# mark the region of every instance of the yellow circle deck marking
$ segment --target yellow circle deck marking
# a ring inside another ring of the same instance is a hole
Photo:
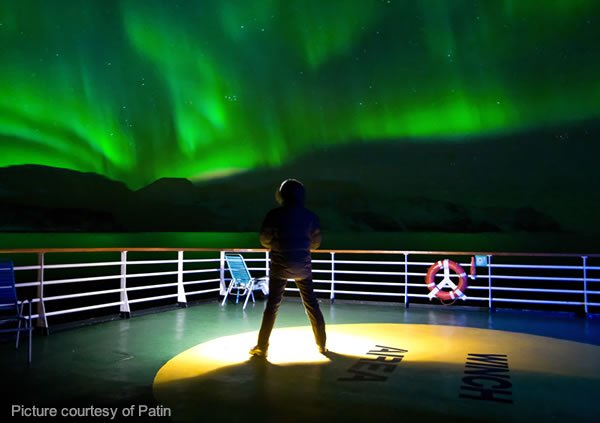
[[[254,345],[257,333],[253,332],[214,339],[191,348],[174,357],[161,368],[154,379],[154,395],[159,403],[172,409],[174,421],[232,421],[254,417],[266,421],[363,421],[394,417],[399,420],[408,418],[489,421],[595,421],[596,408],[592,396],[600,390],[600,347],[586,344],[527,334],[452,326],[407,324],[350,324],[327,326],[329,358],[317,353],[311,327],[293,327],[273,331],[268,361],[249,359],[248,350]]]

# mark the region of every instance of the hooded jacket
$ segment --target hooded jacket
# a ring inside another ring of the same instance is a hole
[[[275,278],[290,279],[304,279],[312,277],[311,257],[310,250],[318,248],[321,242],[320,222],[316,215],[304,207],[305,190],[302,184],[297,180],[289,179],[283,182],[276,194],[277,201],[281,206],[271,210],[267,214],[262,225],[260,235],[260,241],[263,246],[271,250],[270,275]]]

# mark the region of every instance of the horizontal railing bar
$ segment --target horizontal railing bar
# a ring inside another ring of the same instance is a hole
[[[572,290],[550,289],[541,288],[539,289],[526,288],[506,287],[493,287],[493,291],[507,291],[522,292],[555,293],[579,294],[583,294],[585,292],[582,290]],[[484,290],[488,288],[483,287]],[[473,289],[470,286],[469,289]]]
[[[408,262],[405,264],[414,266],[431,266],[436,262]],[[345,264],[375,264],[379,262],[361,261],[343,261],[344,265]],[[381,264],[394,264],[399,266],[403,266],[405,265],[404,261],[397,262],[381,262]],[[324,261],[318,261],[312,260],[312,263],[332,264],[330,260]],[[458,263],[462,266],[468,266],[470,263]],[[342,261],[334,260],[335,264],[341,263]]]
[[[110,275],[106,276],[102,276],[83,278],[77,278],[56,280],[52,280],[44,281],[44,285],[57,285],[71,283],[106,280],[117,279],[122,277],[119,275]],[[131,274],[125,276],[128,278],[132,278],[144,276],[172,275],[177,274],[176,270],[171,272],[162,272],[142,274]],[[38,280],[33,282],[27,282],[19,283],[15,284],[16,288],[25,287],[37,286],[41,283]],[[189,271],[185,271],[182,273],[204,273],[204,270],[199,271],[195,270],[191,270]],[[217,271],[220,269],[206,269],[206,273],[213,271]]]
[[[176,271],[171,271],[167,272],[144,273],[126,274],[127,279],[141,277],[160,276],[171,275],[175,275],[179,273]]]
[[[467,295],[467,297],[466,301],[489,301],[489,298],[485,297],[473,297],[469,295]],[[428,298],[429,300],[429,296],[426,294],[409,294],[408,297],[411,298]],[[458,303],[462,305],[462,300]],[[458,298],[455,300],[454,301],[458,300]],[[441,304],[444,305],[448,305],[446,304]]]
[[[218,278],[213,278],[215,279],[201,280],[193,281],[189,281],[183,282],[183,285],[189,285],[205,283],[211,283],[218,282],[221,280]]]
[[[137,287],[127,287],[126,290],[128,292],[133,291],[137,291],[145,289],[153,289],[164,288],[176,286],[179,284],[176,282],[173,283],[161,284],[153,285],[149,285]]]
[[[489,301],[489,298],[485,297],[476,297],[468,295],[467,296],[466,301],[471,301],[469,300],[478,301]],[[430,297],[426,294],[421,294],[409,293],[407,296],[410,298],[428,298]],[[458,299],[459,298],[455,299],[458,300]],[[461,302],[462,304],[462,299]]]
[[[403,287],[405,285],[404,282],[391,283],[381,282],[359,281],[349,281],[335,280],[335,284],[372,284],[377,285],[381,284],[382,285],[399,286]],[[407,285],[410,287],[426,287],[426,285],[422,283],[408,283]],[[312,282],[322,283],[326,283],[331,284],[331,280],[317,279]],[[488,289],[487,287],[480,289]],[[334,291],[337,292],[337,289]]]
[[[423,251],[409,250],[405,251],[399,250],[312,250],[311,253],[329,253],[333,252],[339,254],[379,254],[383,255],[388,254],[397,255],[401,254],[418,255],[444,255],[467,256],[480,255],[503,256],[536,257],[576,257],[581,258],[582,256],[593,257],[600,257],[600,254],[596,253],[537,253],[515,252],[500,252],[478,251]]]
[[[581,270],[584,268],[580,265],[575,266],[561,265],[562,266],[554,265],[529,265],[507,264],[497,264],[493,263],[495,264],[490,264],[485,267],[498,268],[504,268],[527,269],[544,269],[567,270]]]
[[[108,262],[86,263],[79,263],[57,264],[45,264],[43,269],[60,269],[77,268],[94,267],[117,266],[123,263],[119,261],[114,261],[112,262]]]
[[[72,309],[62,310],[50,312],[45,312],[46,316],[50,317],[55,315],[59,315],[73,313],[75,312],[86,311],[103,308],[115,306],[119,306],[123,303],[121,301],[117,302],[102,304],[92,306],[80,307]]]
[[[365,264],[370,265],[370,264],[393,265],[404,266],[405,264],[409,266],[431,266],[437,262],[414,262],[394,261],[361,261],[335,260],[335,264]],[[462,267],[470,267],[470,263],[457,263]],[[331,260],[327,261],[323,261],[322,263],[331,264]]]
[[[216,292],[220,291],[220,288],[215,288],[211,289],[205,290],[191,292],[187,292],[186,295],[194,295],[206,293]]]
[[[71,283],[95,281],[105,280],[118,279],[122,276],[118,275],[110,275],[108,276],[101,276],[81,278],[76,278],[57,280],[52,280],[44,281],[43,285],[57,285]]]
[[[103,295],[121,292],[122,290],[119,288],[116,289],[99,291],[86,292],[84,293],[68,294],[48,297],[44,297],[44,301],[59,300],[71,298],[79,298],[98,295]]]
[[[17,288],[34,286],[39,286],[40,282],[39,281],[36,281],[32,282],[16,283],[15,286]]]
[[[513,280],[536,280],[553,281],[576,282],[583,282],[583,278],[579,277],[580,278],[557,277],[543,276],[522,276],[500,275],[494,274],[493,277],[494,279]]]
[[[221,269],[215,268],[213,269],[195,269],[182,271],[183,274],[200,273],[206,273],[219,271]]]
[[[334,260],[335,264],[363,264],[394,265],[403,265],[406,263],[403,261],[366,261],[338,260]],[[331,264],[331,260],[314,260],[311,262],[316,263]]]
[[[408,296],[410,298],[426,298],[431,300],[427,294],[421,294],[409,293]]]
[[[522,303],[545,304],[568,305],[583,305],[583,302],[564,301],[550,300],[536,300],[528,299],[530,300],[516,299],[498,298],[494,297],[494,302],[509,302]]]
[[[419,266],[429,267],[435,264],[439,261],[443,261],[443,259],[432,262],[418,262],[408,263],[408,265]],[[457,262],[461,267],[466,268],[470,267],[470,263],[463,263]]]
[[[384,261],[380,262],[370,261],[360,261],[336,260],[334,261],[337,265],[338,263],[351,264],[391,264],[400,265],[404,266],[406,262],[402,261]],[[406,263],[406,265],[411,266],[431,266],[436,262],[414,262],[410,261]],[[333,262],[330,260],[312,260],[312,263],[329,264],[329,265]],[[471,263],[458,263],[464,267],[469,267]],[[484,265],[479,267],[485,267]]]
[[[375,292],[355,291],[335,290],[336,295],[337,294],[344,294],[359,295],[380,296],[388,296],[403,297],[406,295],[403,293],[399,293]],[[327,293],[330,292],[326,290],[322,291]]]
[[[394,286],[403,287],[405,283],[401,282],[381,282],[359,281],[351,281],[337,280],[336,278],[335,283],[336,285],[340,284],[349,285],[365,285],[388,286]],[[337,292],[337,289],[334,291]]]
[[[183,263],[191,263],[210,262],[220,262],[220,258],[213,258],[209,259],[185,259],[184,258]]]
[[[131,261],[129,260],[125,263],[128,265],[143,265],[164,264],[173,264],[178,263],[178,259],[172,259],[170,260],[135,260]]]
[[[381,275],[386,275],[399,276],[399,275],[403,276],[405,272],[393,272],[371,271],[360,271],[340,270],[336,269],[335,272],[337,274],[360,274]],[[325,273],[323,272],[318,272],[321,273]]]
[[[331,269],[313,269],[312,272],[314,273],[331,274]],[[403,272],[381,272],[381,274],[386,275],[398,275],[403,276],[406,274]],[[411,276],[425,276],[426,274],[427,273],[415,272],[407,272],[406,275]],[[350,273],[353,271],[348,271],[340,270],[338,271],[336,268],[335,273]],[[377,272],[370,272],[369,273],[368,271],[363,273],[367,274],[377,274]],[[483,275],[479,276],[477,277],[483,277]]]
[[[415,276],[424,277],[427,273],[413,272],[406,272],[408,273],[400,272],[382,272],[379,274],[388,275],[404,276],[405,274],[409,276]],[[314,270],[313,268],[313,273],[331,274],[331,270]],[[340,270],[339,272],[336,268],[335,272],[336,274],[340,273],[344,273],[351,274],[353,271],[346,271]],[[364,272],[364,274],[377,274],[377,272]],[[480,278],[487,277],[487,275],[478,275]]]
[[[468,285],[468,286],[468,290],[484,290],[489,291],[489,286],[470,285]],[[493,290],[497,289],[494,286]]]
[[[354,285],[372,285],[391,286],[395,286],[402,287],[406,284],[402,283],[404,282],[390,283],[370,282],[366,281],[351,281],[335,280],[335,284]],[[489,290],[489,288],[484,286],[469,286],[468,289],[479,290]],[[426,288],[426,285],[422,283],[409,283],[408,286],[420,288],[421,287]],[[331,280],[315,280],[312,282],[327,283],[331,283]],[[571,293],[575,293],[579,291],[566,291]],[[334,292],[338,292],[337,288]],[[590,291],[587,292],[590,293]]]
[[[313,291],[316,293],[330,293],[330,291],[328,290],[324,290],[314,289]],[[285,288],[285,291],[298,292],[299,292],[299,289],[295,288]],[[336,289],[336,293],[338,292]]]
[[[42,267],[39,265],[33,265],[31,266],[18,266],[14,267],[14,270],[17,271],[37,270],[38,270]]]
[[[468,295],[467,296],[466,301],[489,301],[489,297],[476,297]],[[408,297],[421,298],[428,298],[429,300],[429,296],[426,294],[409,294]],[[462,302],[463,301],[459,302],[462,303]]]
[[[358,271],[340,270],[336,269],[335,272],[337,274],[345,274],[352,275],[350,274],[363,275],[374,275],[395,276],[404,276],[405,272],[396,272],[374,271]]]
[[[151,297],[147,297],[130,300],[129,301],[130,304],[141,303],[150,301],[154,301],[164,299],[176,297],[179,295],[176,293],[174,294],[168,294],[159,296]]]
[[[427,274],[426,273],[416,272],[407,272],[406,275],[411,276],[416,276],[423,277]]]

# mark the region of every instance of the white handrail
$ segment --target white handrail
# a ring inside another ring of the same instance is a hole
[[[262,249],[192,249],[159,248],[101,249],[54,249],[0,250],[0,255],[9,257],[17,264],[15,268],[18,294],[22,298],[30,297],[32,303],[37,303],[36,325],[47,328],[47,318],[77,312],[116,307],[128,314],[132,305],[154,301],[176,298],[179,303],[186,303],[189,296],[222,293],[229,276],[223,258],[225,250],[251,254],[244,259],[251,264],[259,263],[263,266],[248,267],[252,274],[268,273],[269,251]],[[555,309],[562,307],[580,307],[587,316],[591,308],[600,306],[598,300],[600,293],[593,284],[599,282],[600,255],[503,253],[487,253],[367,250],[318,250],[313,253],[313,273],[324,277],[313,280],[317,284],[315,292],[326,295],[332,303],[338,294],[350,298],[401,299],[407,308],[410,300],[428,298],[428,290],[424,283],[425,269],[437,261],[446,258],[480,255],[487,257],[486,265],[477,269],[477,278],[469,283],[468,298],[464,304],[486,301],[490,310],[498,303],[518,305],[543,305]],[[93,254],[111,252],[120,254],[120,260],[93,262]],[[155,255],[157,253],[177,253],[175,259],[144,259],[143,254]],[[81,269],[87,273],[79,277],[65,277],[64,270]],[[37,266],[21,261],[22,257],[35,253],[38,258]],[[185,258],[184,254],[193,253],[204,253],[209,258]],[[203,284],[207,289],[186,292],[187,287]],[[52,292],[59,285],[78,292]],[[186,280],[185,275],[205,275],[206,279]],[[31,275],[30,271],[37,271],[37,280],[26,280],[24,275]],[[471,263],[467,260],[460,264],[468,274]],[[64,264],[57,264],[56,256],[67,255]],[[80,263],[74,262],[72,252],[84,257]],[[129,260],[127,252],[135,251],[138,260]],[[65,300],[91,303],[77,307]],[[48,253],[53,255],[52,264],[45,264]],[[103,274],[89,276],[90,272],[102,269]],[[110,301],[109,295],[120,296],[120,301]],[[140,269],[140,273],[131,273],[130,265]],[[142,294],[139,298],[129,298],[128,293]],[[31,299],[32,288],[37,286],[37,295]],[[297,288],[290,286],[285,289],[297,293]],[[167,290],[157,295],[153,295],[158,289]],[[45,311],[46,303],[52,306],[51,310]],[[501,293],[502,297],[493,296],[494,292]],[[552,262],[556,259],[560,259],[560,265]],[[142,284],[134,284],[135,280],[141,280]],[[399,259],[381,259],[391,256]],[[109,274],[111,268],[115,268],[115,273]]]

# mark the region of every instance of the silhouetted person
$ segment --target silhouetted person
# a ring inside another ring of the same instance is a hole
[[[288,279],[293,279],[299,289],[304,306],[311,323],[317,345],[321,354],[326,352],[326,341],[325,322],[313,289],[311,258],[310,250],[318,248],[321,242],[321,235],[319,219],[316,215],[304,207],[305,190],[303,185],[295,179],[286,179],[281,185],[276,193],[276,198],[280,206],[268,212],[263,222],[260,234],[260,241],[263,246],[271,250],[270,258],[269,293],[258,337],[258,343],[249,353],[255,356],[263,357],[267,355],[269,340]]]

